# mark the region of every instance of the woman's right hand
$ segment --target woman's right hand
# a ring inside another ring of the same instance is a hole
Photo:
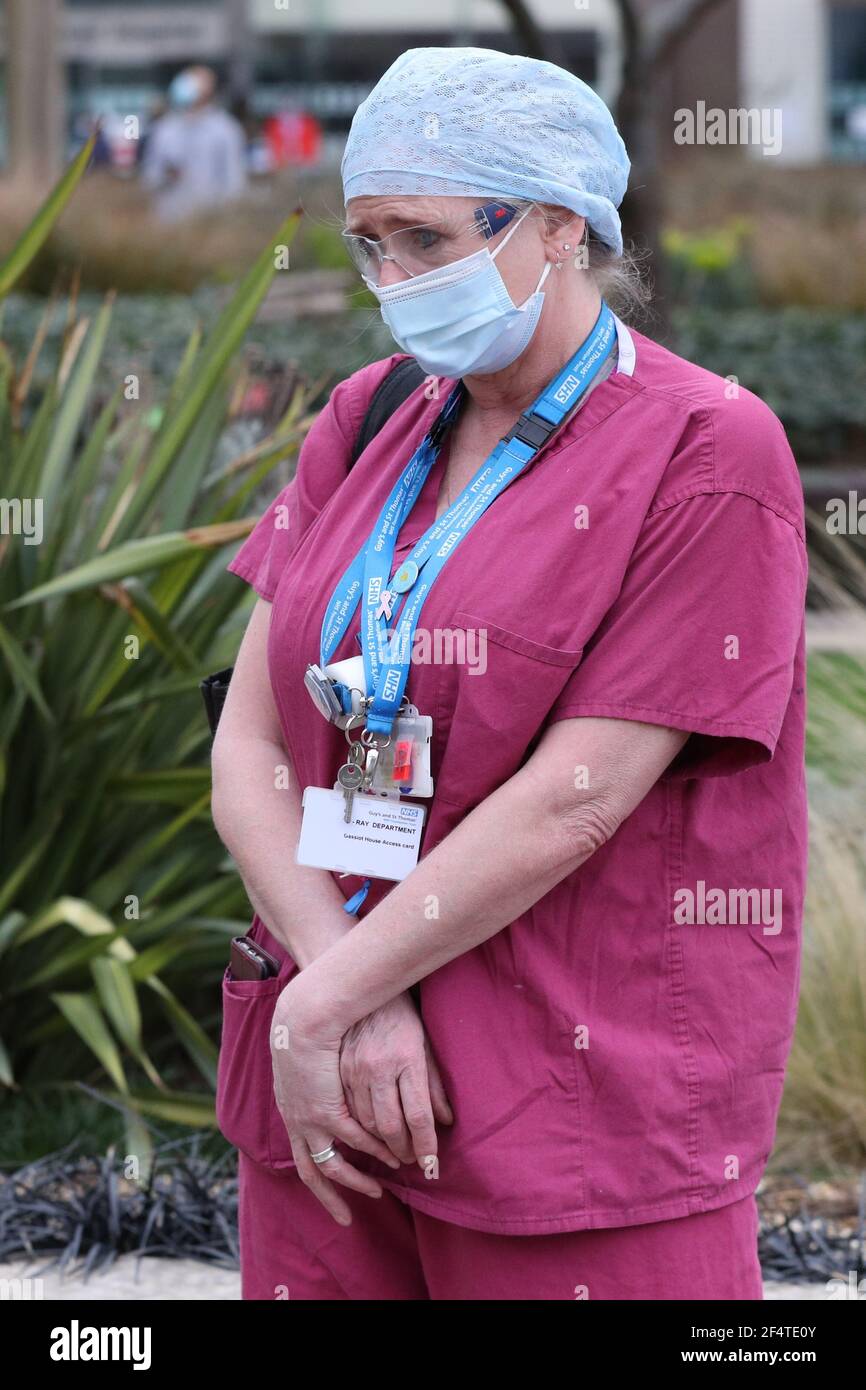
[[[435,1123],[453,1124],[453,1114],[419,1014],[409,993],[403,993],[353,1025],[343,1037],[340,1058],[340,1074],[350,1112],[368,1133],[381,1139],[398,1160],[408,1163],[416,1162],[435,1177],[435,1161],[438,1150]]]

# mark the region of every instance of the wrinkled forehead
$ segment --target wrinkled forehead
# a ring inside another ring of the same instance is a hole
[[[381,236],[400,228],[428,224],[447,223],[455,219],[471,219],[474,211],[483,199],[479,196],[449,196],[395,195],[361,195],[350,198],[346,204],[346,229],[354,234]]]

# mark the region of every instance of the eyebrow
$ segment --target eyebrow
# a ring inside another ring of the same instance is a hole
[[[412,218],[394,211],[384,214],[381,220],[381,226],[387,229],[397,229],[401,227],[407,227],[427,225],[431,219],[432,209],[430,214],[419,217],[416,213]],[[362,215],[357,223],[352,224],[351,215],[346,221],[345,230],[355,235],[363,235],[375,240],[376,230],[371,228]]]

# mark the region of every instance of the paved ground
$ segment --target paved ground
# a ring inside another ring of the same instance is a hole
[[[239,1300],[240,1296],[239,1276],[236,1271],[218,1269],[197,1261],[174,1261],[146,1257],[137,1266],[134,1257],[126,1256],[116,1261],[107,1275],[95,1275],[86,1281],[76,1277],[60,1279],[56,1273],[43,1276],[41,1297],[54,1301],[148,1301],[152,1300],[203,1301]],[[826,1297],[825,1284],[800,1285],[769,1283],[764,1287],[767,1300],[818,1300]],[[0,1265],[0,1299],[10,1295],[2,1281],[26,1276],[28,1266],[20,1264]],[[41,1296],[34,1287],[29,1296]]]
[[[802,1285],[772,1282],[767,1282],[764,1286],[764,1295],[766,1301],[784,1301],[827,1300],[827,1290],[824,1283],[819,1283]]]
[[[186,1260],[178,1261],[149,1257],[137,1262],[134,1256],[123,1256],[117,1260],[105,1275],[96,1274],[85,1280],[75,1276],[60,1278],[56,1272],[43,1274],[41,1292],[33,1284],[29,1296],[48,1300],[125,1301],[207,1301],[236,1300],[240,1298],[240,1280],[238,1271],[221,1269],[199,1261]],[[39,1265],[0,1264],[0,1290],[5,1290],[4,1279],[26,1278]],[[27,1296],[26,1288],[17,1296]]]

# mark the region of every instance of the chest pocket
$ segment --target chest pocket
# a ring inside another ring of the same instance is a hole
[[[451,649],[443,639],[438,670],[433,746],[437,798],[470,809],[517,771],[532,751],[550,711],[581,658],[583,649],[568,650],[552,647],[484,619],[481,615],[460,610],[453,616]]]

